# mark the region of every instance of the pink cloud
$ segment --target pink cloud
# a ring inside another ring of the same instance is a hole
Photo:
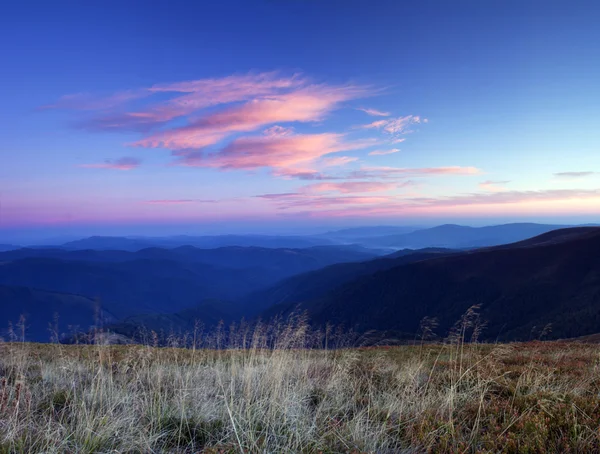
[[[241,105],[232,106],[220,111],[203,116],[186,126],[165,130],[138,141],[133,145],[152,148],[161,147],[176,150],[194,148],[201,148],[215,143],[234,133],[254,131],[262,127],[277,123],[296,122],[313,122],[321,120],[330,112],[336,108],[340,103],[366,94],[365,89],[353,86],[333,87],[322,85],[314,85],[299,89],[289,93],[256,99]]]
[[[308,197],[299,196],[295,198],[283,198],[278,206],[279,209],[286,210],[296,208],[304,208],[309,207],[312,209],[318,209],[343,206],[360,206],[387,203],[390,199],[389,197],[359,196],[327,197],[316,196]]]
[[[479,184],[479,187],[484,190],[492,192],[497,192],[506,190],[507,189],[503,186],[509,183],[511,182],[509,181],[494,181],[488,180]]]
[[[216,203],[219,201],[215,200],[191,199],[165,199],[161,200],[148,200],[143,203],[154,205],[180,205],[196,203]]]
[[[380,192],[395,189],[398,185],[391,183],[369,182],[342,182],[340,183],[320,183],[309,185],[304,187],[303,190],[310,193],[313,192],[338,192],[346,194],[349,193]]]
[[[391,115],[391,113],[377,110],[378,109],[366,108],[358,108],[356,109],[364,112],[371,116],[381,116],[386,117]]]
[[[326,167],[334,167],[341,166],[345,165],[349,163],[358,161],[358,157],[339,156],[341,157],[337,157],[323,158],[320,162],[321,166]]]
[[[264,167],[269,167],[277,169],[287,169],[287,175],[291,175],[295,172],[307,172],[298,167],[312,162],[325,155],[341,151],[361,148],[366,145],[361,142],[346,142],[342,134],[325,133],[321,134],[244,137],[235,140],[221,150],[215,153],[195,152],[183,152],[179,161],[181,165],[227,169],[254,169]]]
[[[482,173],[480,169],[473,167],[452,166],[444,167],[418,168],[402,168],[382,166],[363,166],[358,170],[354,170],[349,172],[325,173],[316,170],[292,168],[288,169],[278,169],[274,174],[277,176],[289,179],[311,180],[315,181],[332,180],[369,180],[373,179],[384,180],[394,179],[395,180],[410,177],[442,176],[451,175],[463,176],[478,175]]]
[[[141,164],[141,160],[136,158],[130,157],[125,157],[115,160],[107,160],[102,163],[86,164],[80,165],[80,167],[89,168],[98,168],[120,170],[132,170],[139,167]]]
[[[379,156],[393,154],[401,151],[397,148],[391,148],[393,149],[383,150],[378,150],[372,151],[368,154],[371,156]]]
[[[261,97],[276,95],[306,85],[306,80],[296,75],[289,77],[283,77],[274,72],[266,73],[235,75],[222,78],[212,78],[157,85],[140,89],[118,92],[109,96],[101,97],[84,94],[66,95],[56,103],[44,108],[61,108],[78,110],[101,111],[101,113],[83,121],[81,125],[88,129],[99,130],[148,130],[166,123],[173,119],[191,114],[205,108],[229,103],[247,101]],[[160,93],[175,94],[173,98],[163,101],[155,101],[135,110],[126,109],[131,101],[142,98],[149,98]]]
[[[355,172],[352,175],[357,178],[375,177],[386,178],[404,176],[423,176],[456,175],[473,175],[482,174],[481,170],[475,167],[450,166],[446,167],[414,168],[402,168],[382,166],[376,166],[370,167],[366,166]]]
[[[398,196],[376,197],[366,197],[288,196],[284,198],[272,198],[280,210],[287,210],[301,208],[309,211],[293,212],[307,216],[316,215],[328,217],[373,216],[439,215],[448,213],[465,215],[470,214],[479,215],[484,212],[489,213],[526,213],[538,212],[557,213],[580,212],[599,213],[600,188],[595,190],[552,190],[530,191],[510,191],[491,193],[477,193],[446,197],[406,197]]]

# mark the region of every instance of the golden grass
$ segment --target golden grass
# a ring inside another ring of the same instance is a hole
[[[298,325],[284,333],[286,341],[275,341],[270,349],[256,339],[239,349],[203,349],[157,348],[149,346],[70,346],[50,344],[0,344],[0,452],[7,453],[196,453],[297,453],[419,453],[502,452],[515,453],[600,452],[600,399],[599,349],[596,345],[572,343],[533,343],[496,345],[456,343],[373,348],[304,349],[308,328]]]

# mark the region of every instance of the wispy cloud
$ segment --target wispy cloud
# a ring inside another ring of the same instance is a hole
[[[452,166],[444,167],[412,168],[404,168],[384,166],[363,166],[360,170],[352,172],[348,177],[357,178],[386,178],[410,176],[432,176],[459,175],[464,176],[477,175],[483,173],[480,169],[473,167]]]
[[[391,148],[393,149],[381,150],[375,150],[368,153],[371,156],[381,156],[393,154],[400,152],[401,150],[397,148]]]
[[[362,111],[371,116],[379,116],[386,117],[391,115],[391,113],[390,112],[386,112],[371,108],[358,108],[356,109]]]
[[[595,175],[599,174],[599,172],[589,171],[580,171],[576,172],[563,172],[555,173],[554,176],[558,178],[569,179],[575,179],[584,178]]]
[[[321,167],[334,167],[343,166],[350,163],[358,161],[357,157],[340,156],[338,157],[329,157],[323,158],[320,162]]]
[[[140,166],[142,161],[139,159],[131,157],[125,157],[115,160],[106,160],[101,163],[83,164],[79,167],[90,168],[100,168],[104,169],[125,170],[132,170],[137,168]]]
[[[214,113],[207,114],[185,126],[161,131],[135,142],[133,145],[154,148],[160,147],[175,150],[206,147],[214,144],[235,133],[255,131],[263,127],[279,123],[287,123],[298,122],[303,123],[321,121],[327,114],[336,108],[340,103],[366,94],[364,89],[352,86],[338,87],[315,85],[296,90],[292,92],[266,98],[254,99],[250,102],[229,107]]]
[[[356,157],[327,155],[372,147],[381,140],[369,137],[351,141],[348,135],[340,132],[296,133],[294,128],[302,124],[315,123],[321,124],[332,112],[345,106],[348,102],[368,97],[379,91],[373,87],[353,84],[335,85],[314,82],[299,74],[285,76],[277,72],[263,72],[153,85],[103,96],[79,94],[65,96],[47,108],[61,108],[81,111],[80,127],[96,131],[138,131],[142,136],[128,145],[137,147],[169,149],[174,158],[173,165],[211,168],[221,170],[270,168],[274,176],[311,180],[338,179],[344,176],[322,174],[321,168],[340,167],[356,161]],[[409,115],[403,117],[382,119],[362,127],[366,129],[377,129],[391,135],[395,143],[404,139],[395,136],[410,132],[410,126],[426,121],[419,116]],[[86,166],[127,170],[140,164],[132,161],[108,162]],[[373,116],[388,117],[390,113],[371,108],[360,107],[361,111]],[[396,153],[398,148],[371,151],[372,156]]]
[[[280,170],[281,174],[291,176],[297,171],[301,173],[306,172],[297,168],[315,161],[323,156],[336,152],[362,148],[369,145],[359,141],[348,142],[344,135],[331,133],[318,134],[266,136],[243,137],[235,140],[218,152],[186,151],[178,154],[180,165],[226,169],[255,169],[263,167],[269,167]],[[349,162],[348,158],[344,158],[336,163]]]
[[[346,194],[353,193],[382,192],[391,190],[396,188],[399,186],[393,183],[371,182],[364,182],[350,181],[352,182],[328,183],[319,183],[310,185],[303,187],[303,190],[309,193],[318,192],[316,193],[327,192],[337,192]]]
[[[511,182],[506,180],[502,181],[496,181],[489,180],[479,183],[479,187],[484,190],[493,192],[497,192],[506,190],[507,189],[503,186]]]
[[[142,202],[146,204],[157,205],[180,205],[200,203],[217,203],[219,200],[205,199],[162,199],[158,200],[150,200]]]
[[[413,168],[406,168],[383,166],[361,166],[358,170],[354,170],[335,173],[325,173],[315,170],[306,170],[284,169],[277,171],[276,175],[285,178],[292,179],[320,181],[327,180],[355,180],[376,179],[378,180],[391,179],[395,180],[416,177],[455,176],[468,176],[479,175],[483,173],[481,169],[474,167],[453,166],[443,167]]]
[[[378,129],[395,136],[412,132],[414,131],[410,129],[411,126],[422,123],[427,123],[428,119],[423,119],[419,116],[411,115],[401,117],[375,121],[371,123],[361,126],[362,129]]]
[[[347,216],[391,216],[434,213],[450,210],[454,213],[459,209],[472,213],[476,213],[482,210],[498,210],[517,209],[523,206],[529,213],[532,204],[555,203],[571,203],[577,201],[590,201],[600,200],[600,189],[592,190],[566,190],[514,191],[475,193],[444,197],[418,197],[396,196],[370,197],[338,197],[320,196],[310,197],[290,196],[279,199],[272,198],[279,209],[288,210],[298,208],[306,210],[295,214],[327,216],[328,217]]]

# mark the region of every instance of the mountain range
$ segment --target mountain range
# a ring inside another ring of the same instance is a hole
[[[421,229],[406,233],[356,239],[357,243],[371,246],[389,248],[411,248],[416,249],[430,247],[438,247],[458,249],[473,248],[498,245],[515,242],[554,230],[571,226],[537,224],[533,223],[516,223],[495,226],[475,227],[448,224],[426,229]]]
[[[21,248],[0,252],[0,328],[16,322],[20,313],[27,313],[28,339],[48,340],[48,325],[57,311],[62,334],[69,332],[68,326],[90,327],[96,322],[99,306],[114,331],[130,337],[141,325],[157,330],[188,331],[198,318],[208,326],[241,319],[264,319],[298,310],[306,311],[314,324],[336,323],[362,332],[376,330],[401,338],[414,338],[424,316],[438,319],[440,336],[444,336],[467,309],[476,305],[486,323],[485,339],[528,339],[551,323],[553,337],[569,337],[600,333],[600,227],[559,228],[538,224],[509,224],[482,228],[447,225],[429,229],[390,226],[347,229],[324,234],[327,244],[314,245],[314,237],[240,236],[237,241],[265,241],[280,245],[280,241],[308,241],[309,247],[295,248],[239,245],[211,248],[177,244],[195,237],[140,238],[94,237],[53,247]],[[226,240],[211,238],[217,244],[235,239],[229,235]],[[111,249],[106,246],[120,246],[126,249]]]

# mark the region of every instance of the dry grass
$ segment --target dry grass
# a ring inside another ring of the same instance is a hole
[[[595,345],[539,342],[526,344],[494,345],[454,343],[418,346],[321,350],[301,348],[312,342],[307,326],[298,322],[267,336],[264,330],[251,330],[237,337],[241,349],[157,348],[150,346],[78,346],[1,343],[0,348],[0,453],[96,453],[216,452],[322,453],[347,452],[408,453],[510,452],[515,453],[600,452],[599,349]]]

